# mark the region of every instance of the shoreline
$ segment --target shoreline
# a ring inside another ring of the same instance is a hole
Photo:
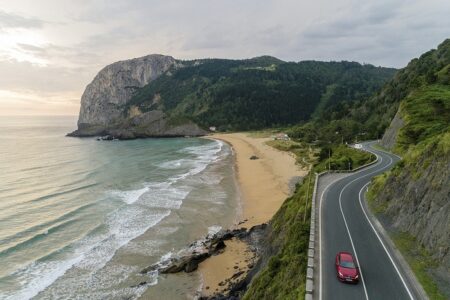
[[[271,138],[261,138],[251,137],[246,133],[229,133],[225,134],[214,134],[204,138],[218,140],[226,143],[231,147],[232,151],[236,182],[238,186],[239,202],[236,212],[236,222],[232,228],[244,227],[249,228],[256,225],[267,223],[279,209],[286,198],[293,193],[291,186],[293,178],[306,176],[307,172],[296,165],[295,157],[289,153],[278,150],[265,144]],[[233,277],[238,280],[243,278],[254,264],[254,254],[248,245],[241,241],[235,240],[225,241],[226,247],[224,253],[216,256],[211,257],[200,265],[198,271],[202,279],[202,296],[211,296],[226,289],[225,282]],[[249,159],[254,155],[258,159]]]

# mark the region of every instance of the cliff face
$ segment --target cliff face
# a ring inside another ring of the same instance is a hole
[[[439,267],[435,275],[445,282],[450,280],[447,271],[450,267],[450,157],[449,146],[450,134],[440,136],[435,142],[429,144],[417,157],[406,156],[405,160],[391,172],[378,180],[384,181],[380,187],[374,200],[376,206],[384,208],[382,214],[390,227],[396,231],[406,232],[415,237],[418,242],[429,251],[430,255],[439,262]]]
[[[159,77],[173,67],[177,67],[178,62],[172,57],[155,54],[129,60],[117,62],[107,66],[98,73],[94,79],[86,88],[81,99],[81,105],[77,130],[67,135],[81,137],[103,135],[108,135],[122,139],[130,139],[144,137],[173,136],[195,136],[206,135],[206,131],[189,121],[179,124],[172,124],[165,113],[160,110],[155,110],[143,112],[137,107],[127,105],[137,91]]]
[[[428,253],[436,262],[436,266],[428,266],[427,271],[435,280],[443,294],[450,297],[450,216],[450,69],[450,40],[446,40],[435,50],[430,51],[412,61],[401,73],[410,75],[396,84],[409,92],[401,100],[399,109],[382,139],[382,145],[400,154],[403,158],[394,169],[374,179],[369,191],[372,204],[388,229],[398,233],[406,233],[414,238],[418,245],[426,249]]]
[[[204,59],[192,61],[180,61],[168,56],[150,55],[143,57],[114,63],[101,70],[83,93],[77,131],[70,134],[72,136],[91,136],[114,132],[121,132],[119,138],[145,135],[150,136],[163,136],[184,133],[188,135],[197,135],[200,129],[192,124],[198,124],[204,128],[215,127],[220,131],[261,129],[269,127],[293,124],[310,118],[323,94],[329,85],[335,86],[334,93],[328,93],[328,103],[349,102],[362,100],[384,84],[386,80],[392,77],[395,70],[348,62],[322,62],[308,61],[297,63],[284,62],[271,57],[260,57],[242,60],[212,59]],[[144,123],[148,115],[143,116],[137,127],[130,119],[158,110],[150,119],[159,114],[164,125],[155,126],[156,122]]]
[[[79,128],[86,128],[92,126],[107,126],[121,121],[125,118],[122,107],[131,99],[133,94],[137,89],[141,88],[164,73],[176,63],[175,59],[169,56],[157,55],[149,55],[143,57],[117,62],[107,66],[99,72],[92,82],[87,87],[81,98],[81,106],[78,123]]]
[[[395,115],[390,125],[384,134],[382,139],[380,142],[381,145],[387,149],[391,150],[394,146],[398,136],[399,132],[399,130],[403,127],[404,123],[400,115],[400,114],[399,110]]]

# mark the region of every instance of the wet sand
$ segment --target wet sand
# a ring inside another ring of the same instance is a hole
[[[242,208],[241,220],[246,222],[236,227],[250,227],[263,223],[268,222],[280,207],[283,202],[291,193],[289,183],[293,177],[306,175],[307,171],[301,170],[300,166],[296,165],[294,155],[277,150],[265,144],[271,138],[258,138],[250,137],[244,133],[233,133],[231,134],[215,134],[209,137],[227,142],[234,150],[237,178],[241,194]],[[203,285],[202,294],[210,295],[224,288],[218,284],[231,276],[240,269],[246,269],[247,263],[245,261],[249,256],[248,248],[244,243],[232,240],[228,242],[224,253],[210,258],[202,263],[199,268],[203,279]],[[259,158],[251,161],[250,156],[256,156]],[[239,266],[236,270],[235,265]]]

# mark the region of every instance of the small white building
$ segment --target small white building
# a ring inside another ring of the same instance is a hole
[[[273,137],[274,140],[283,140],[287,141],[290,140],[289,136],[287,134],[283,133],[279,133],[274,136]]]
[[[216,127],[215,126],[211,126],[210,128],[209,126],[209,130],[213,132],[216,132]]]

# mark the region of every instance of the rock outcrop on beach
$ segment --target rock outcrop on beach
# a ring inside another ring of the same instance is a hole
[[[253,253],[248,259],[247,265],[242,268],[236,266],[234,274],[229,278],[227,278],[218,284],[222,287],[221,291],[214,293],[211,297],[198,295],[200,299],[204,300],[209,299],[238,299],[242,296],[251,280],[257,270],[254,269],[257,259],[264,247],[262,240],[266,233],[268,224],[264,223],[252,227],[248,230],[244,228],[229,230],[222,230],[214,234],[209,234],[203,239],[194,242],[190,245],[167,258],[157,263],[151,265],[141,270],[141,274],[157,273],[160,274],[167,274],[183,272],[189,273],[197,270],[199,264],[210,257],[215,255],[219,255],[225,251],[226,246],[225,241],[233,239],[238,239],[246,243],[249,247],[249,251]],[[145,280],[131,287],[135,288],[148,284]]]

